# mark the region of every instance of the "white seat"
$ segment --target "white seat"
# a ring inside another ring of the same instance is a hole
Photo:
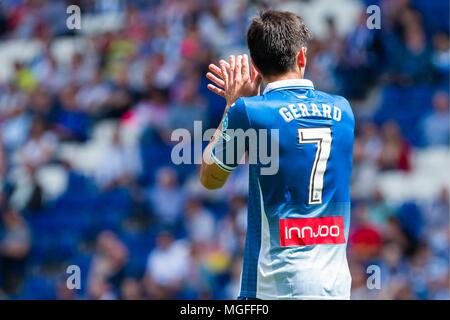
[[[46,200],[52,200],[56,198],[62,194],[66,190],[67,186],[67,173],[64,167],[60,165],[47,165],[39,169],[36,174],[36,178],[38,182],[43,189]]]
[[[377,185],[383,193],[386,199],[394,201],[403,201],[412,199],[423,200],[430,200],[437,196],[444,186],[449,186],[450,172],[449,167],[450,153],[448,148],[431,148],[423,150],[415,150],[412,161],[413,163],[413,169],[412,173],[392,172],[380,173],[377,180]]]

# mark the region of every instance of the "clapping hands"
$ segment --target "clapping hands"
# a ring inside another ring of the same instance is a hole
[[[209,65],[209,71],[206,75],[207,78],[214,83],[207,86],[209,90],[225,98],[228,106],[231,106],[235,101],[241,97],[255,96],[260,94],[260,86],[262,79],[255,67],[249,65],[248,57],[245,53],[244,55],[230,55],[228,62],[224,60],[219,60],[219,66],[212,64]]]

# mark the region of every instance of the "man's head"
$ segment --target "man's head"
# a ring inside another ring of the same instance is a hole
[[[261,13],[258,17],[254,18],[247,34],[247,40],[252,60],[257,69],[262,73],[263,77],[279,76],[289,72],[300,72],[302,77],[306,63],[306,47],[307,43],[311,38],[311,34],[304,23],[302,18],[290,12],[276,11],[270,10]]]

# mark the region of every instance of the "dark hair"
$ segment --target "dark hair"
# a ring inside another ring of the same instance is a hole
[[[297,55],[301,47],[305,47],[307,43],[311,38],[311,34],[304,23],[302,18],[291,12],[269,10],[263,12],[257,17],[254,18],[247,33],[247,41],[250,53],[254,63],[263,75],[279,75],[295,68],[297,61]]]

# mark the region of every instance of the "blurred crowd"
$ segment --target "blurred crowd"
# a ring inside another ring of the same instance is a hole
[[[4,42],[21,39],[39,42],[42,50],[29,61],[16,61],[11,79],[0,82],[0,298],[79,299],[235,299],[239,291],[241,256],[245,239],[248,167],[242,166],[234,173],[223,190],[209,192],[200,186],[196,165],[172,165],[170,133],[175,129],[183,127],[193,132],[193,121],[202,121],[204,129],[217,126],[223,111],[224,101],[207,90],[204,76],[208,64],[235,50],[245,50],[246,29],[252,16],[269,5],[269,1],[182,0],[122,1],[81,0],[77,1],[7,0],[0,3],[0,51]],[[352,101],[357,122],[354,158],[352,217],[348,256],[353,279],[353,299],[449,299],[449,195],[446,187],[427,201],[412,199],[391,203],[379,187],[368,188],[370,175],[391,172],[414,173],[412,158],[417,149],[449,148],[449,91],[450,52],[448,2],[435,0],[361,1],[362,12],[352,31],[344,35],[338,33],[333,16],[315,22],[326,25],[326,37],[313,39],[309,46],[307,76],[321,90],[343,95]],[[124,24],[118,29],[89,35],[65,27],[65,8],[70,4],[79,4],[82,12],[94,15],[109,12],[124,13]],[[86,172],[71,158],[62,156],[65,146],[78,146],[80,150],[96,139],[95,132],[106,123],[112,125],[91,173]],[[51,182],[39,178],[45,168],[58,168],[67,178],[66,188],[55,199],[45,196]],[[52,45],[62,37],[83,38],[84,45],[63,63],[54,56]],[[382,29],[367,29],[365,9],[370,4],[379,4],[382,15]],[[67,289],[65,267],[77,264],[81,270],[81,289]],[[381,289],[371,290],[367,287],[367,268],[370,264],[381,268]],[[290,1],[270,1],[270,7],[286,6]],[[135,143],[129,143],[125,135],[134,131]]]

